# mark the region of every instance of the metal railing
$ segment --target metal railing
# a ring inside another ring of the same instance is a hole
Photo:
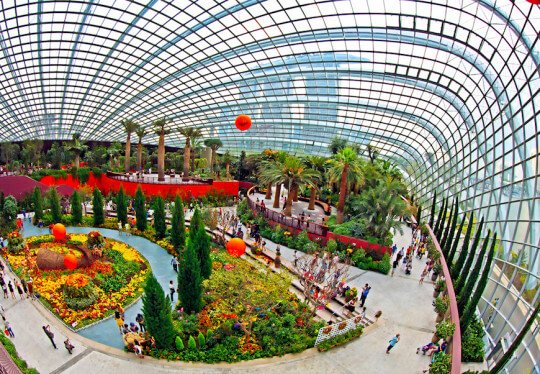
[[[107,172],[107,177],[113,179],[122,181],[138,183],[161,184],[179,184],[198,185],[202,184],[207,185],[213,185],[213,179],[206,179],[190,177],[186,178],[181,176],[177,174],[165,174],[165,180],[159,181],[157,176],[153,176],[141,175],[137,173],[121,173]]]

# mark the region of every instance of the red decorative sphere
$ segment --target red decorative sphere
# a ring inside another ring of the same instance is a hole
[[[529,2],[536,5],[540,5],[540,0],[526,0]]]
[[[70,253],[64,257],[64,264],[66,268],[70,270],[75,270],[73,269],[77,268],[77,262],[78,262],[77,258],[74,254]]]
[[[65,238],[66,234],[66,229],[64,225],[60,223],[58,223],[53,226],[52,231],[53,235],[56,240],[61,240]]]
[[[226,245],[226,249],[229,254],[235,257],[239,257],[243,255],[245,252],[246,248],[246,244],[242,239],[238,238],[234,238],[230,240],[229,240]]]
[[[251,118],[247,115],[241,114],[236,118],[235,123],[236,127],[241,131],[245,131],[249,129],[251,127],[252,121],[251,123]]]

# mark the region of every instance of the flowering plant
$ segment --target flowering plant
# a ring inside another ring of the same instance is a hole
[[[8,248],[11,252],[16,253],[20,252],[24,247],[24,240],[21,235],[19,231],[16,230],[8,234]]]
[[[90,248],[95,248],[102,249],[105,245],[105,240],[103,236],[97,231],[92,231],[88,233],[87,238],[87,247]]]

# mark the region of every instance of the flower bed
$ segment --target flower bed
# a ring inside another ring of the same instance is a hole
[[[173,323],[178,337],[175,350],[153,350],[149,353],[156,358],[165,358],[171,360],[200,361],[210,363],[224,361],[229,362],[274,356],[297,352],[313,347],[318,331],[324,324],[310,319],[311,309],[298,300],[296,296],[289,292],[290,280],[285,276],[272,273],[264,266],[254,266],[242,259],[232,257],[224,251],[214,251],[212,255],[213,261],[213,271],[210,279],[203,282],[205,308],[197,315],[186,315],[178,311],[173,313]]]
[[[141,295],[146,276],[150,269],[147,261],[133,248],[124,243],[104,238],[102,256],[86,267],[80,267],[73,270],[39,270],[36,265],[37,252],[41,249],[47,249],[61,254],[72,253],[80,258],[80,252],[75,248],[87,245],[88,236],[83,234],[71,234],[65,244],[54,242],[53,236],[49,235],[31,237],[26,239],[30,252],[8,253],[8,259],[16,274],[23,279],[33,278],[34,291],[39,293],[43,302],[50,310],[67,324],[79,328],[100,320],[113,313],[118,304],[126,306]]]

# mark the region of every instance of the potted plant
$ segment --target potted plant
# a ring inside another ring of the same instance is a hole
[[[438,261],[434,266],[433,268],[433,272],[431,278],[431,279],[434,283],[436,281],[438,276],[442,273],[442,266]]]
[[[445,374],[450,373],[451,369],[451,356],[442,352],[441,353],[434,355],[433,359],[429,366],[429,374]]]
[[[436,322],[438,322],[442,321],[449,307],[449,300],[447,296],[444,296],[440,297],[440,296],[435,299],[433,303],[434,309],[437,314],[437,317]]]
[[[440,279],[436,281],[434,287],[433,297],[436,298],[438,297],[440,293],[446,290],[446,283],[445,279]]]
[[[358,291],[356,287],[353,287],[345,292],[345,302],[347,303],[358,296]]]
[[[443,339],[447,341],[452,336],[453,336],[455,329],[456,328],[455,323],[445,320],[443,320],[436,325],[436,331],[432,339],[432,342],[435,343],[441,339]]]

